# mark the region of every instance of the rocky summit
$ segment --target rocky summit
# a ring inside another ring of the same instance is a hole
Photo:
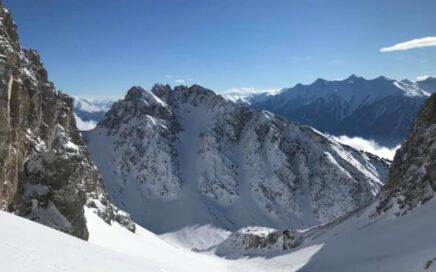
[[[100,168],[111,199],[121,208],[129,212],[137,223],[157,233],[164,233],[182,229],[187,226],[211,224],[221,228],[232,230],[252,225],[280,228],[294,227],[299,228],[312,226],[332,220],[372,200],[379,191],[387,174],[389,164],[378,157],[358,151],[333,141],[311,128],[284,119],[268,112],[252,110],[243,105],[231,102],[209,90],[197,85],[189,87],[179,86],[173,89],[166,85],[155,85],[150,92],[138,87],[131,88],[123,100],[116,102],[96,128],[83,134],[94,160]]]
[[[133,231],[135,227],[127,214],[121,212],[108,201],[99,172],[91,160],[77,129],[72,111],[73,101],[69,96],[57,91],[54,86],[48,79],[47,72],[44,68],[36,51],[20,48],[16,27],[9,12],[0,2],[0,196],[0,208],[84,239],[88,239],[88,232],[84,215],[84,205],[91,208],[108,223],[116,220]]]

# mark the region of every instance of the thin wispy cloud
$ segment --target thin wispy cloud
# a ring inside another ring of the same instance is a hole
[[[427,47],[436,46],[436,36],[431,36],[427,37],[416,39],[411,40],[393,45],[393,46],[381,48],[379,52],[386,52],[401,51],[419,48]]]
[[[173,81],[177,84],[183,84],[187,82],[183,79],[177,79]]]

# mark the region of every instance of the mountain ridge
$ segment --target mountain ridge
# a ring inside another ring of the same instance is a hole
[[[401,81],[389,79],[382,76],[369,80],[351,74],[347,79],[334,81],[319,79],[308,85],[298,84],[291,88],[282,90],[278,95],[256,95],[246,98],[252,108],[267,110],[283,116],[289,120],[293,120],[313,127],[323,132],[337,136],[346,135],[350,137],[359,137],[375,141],[383,146],[394,147],[401,143],[407,134],[408,128],[415,116],[419,108],[429,96],[427,92],[420,89],[417,83],[405,80]]]

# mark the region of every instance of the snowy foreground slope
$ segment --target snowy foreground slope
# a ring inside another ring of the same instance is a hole
[[[431,201],[402,217],[397,217],[387,214],[376,219],[368,219],[369,211],[375,207],[371,206],[343,221],[322,227],[304,245],[292,250],[272,253],[261,257],[245,258],[230,260],[211,255],[196,253],[172,245],[139,226],[134,234],[115,224],[111,226],[106,224],[90,210],[85,211],[91,240],[86,242],[44,226],[4,212],[0,212],[0,229],[2,236],[0,243],[0,258],[3,270],[10,272],[104,272],[135,271],[160,272],[194,272],[198,271],[215,272],[237,271],[252,272],[268,271],[345,272],[397,271],[401,272],[436,271],[436,237],[433,232],[436,228],[435,201]]]
[[[314,255],[300,271],[308,271],[312,272],[319,271],[356,271],[436,271],[436,237],[434,233],[436,226],[436,201],[433,201],[414,210],[408,214],[397,218],[391,211],[377,218],[368,219],[368,217],[374,206],[371,206],[360,214],[355,215],[339,225],[332,228],[306,245],[322,245],[321,249]],[[432,259],[435,264],[431,264]]]
[[[216,258],[197,254],[179,249],[167,243],[151,233],[138,227],[138,231],[134,234],[117,225],[111,226],[105,223],[91,211],[87,209],[86,213],[90,235],[89,243],[35,223],[4,212],[0,212],[0,228],[2,235],[0,243],[0,250],[1,270],[11,272],[56,272],[60,271],[75,272],[113,272],[125,271],[134,272],[138,271],[157,272],[169,271],[180,272],[209,271],[223,272],[227,271],[225,263]]]
[[[371,213],[375,210],[375,203],[351,214],[345,218],[314,229],[307,232],[303,245],[290,250],[284,251],[279,248],[274,249],[274,244],[266,249],[258,249],[241,251],[235,248],[227,247],[221,250],[220,255],[232,258],[241,258],[241,254],[253,257],[249,260],[262,260],[273,269],[282,269],[286,271],[317,272],[365,272],[380,271],[385,272],[396,271],[400,272],[421,271],[436,271],[436,237],[434,233],[436,226],[436,201],[433,200],[403,216],[399,217],[394,215],[395,209],[378,217],[372,217]],[[287,267],[300,268],[286,270]]]

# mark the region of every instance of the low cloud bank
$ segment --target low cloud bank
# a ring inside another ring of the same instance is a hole
[[[91,130],[95,128],[97,124],[97,122],[90,120],[92,121],[85,121],[83,120],[75,114],[74,115],[76,122],[76,124],[77,128],[81,131],[87,131]]]
[[[226,90],[219,92],[219,94],[228,99],[235,102],[238,101],[244,101],[249,97],[253,95],[256,95],[264,93],[271,95],[274,95],[279,93],[282,89],[273,89],[275,88],[267,89],[256,89],[252,87],[243,87],[239,88],[234,88]]]
[[[356,149],[365,151],[386,159],[393,160],[393,159],[398,148],[401,146],[399,145],[393,148],[389,148],[384,146],[379,145],[378,143],[372,140],[368,140],[360,137],[351,137],[345,135],[341,136],[330,136],[335,140],[343,144],[348,145]]]

